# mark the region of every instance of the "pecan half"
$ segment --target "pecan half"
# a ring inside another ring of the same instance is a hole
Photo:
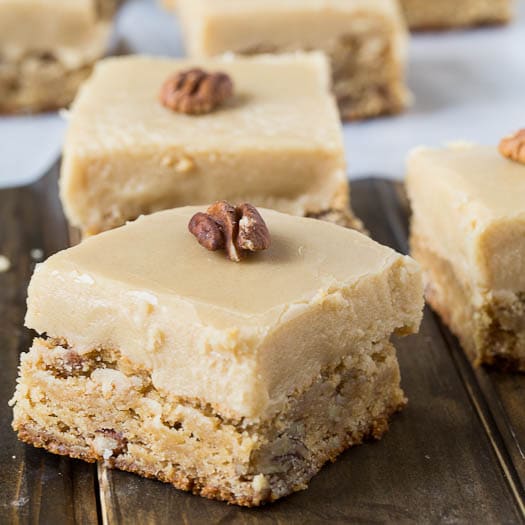
[[[225,201],[219,201],[211,205],[207,210],[207,215],[218,224],[223,234],[226,252],[232,261],[239,262],[241,258],[241,253],[240,253],[236,242],[239,234],[239,216],[237,208]]]
[[[509,159],[520,163],[525,164],[525,129],[521,129],[513,134],[506,137],[501,140],[499,146],[499,150],[502,155]]]
[[[225,249],[231,261],[239,262],[248,252],[260,251],[269,248],[271,241],[270,234],[264,220],[255,207],[247,202],[236,207],[225,201],[218,201],[209,207],[205,213],[199,212],[192,217],[188,225],[188,229],[197,239],[201,245],[211,251]]]
[[[240,249],[251,251],[260,251],[269,248],[270,244],[270,235],[263,219],[256,208],[247,202],[238,206],[241,217],[239,221],[239,232],[237,242]]]
[[[233,82],[227,74],[220,72],[210,73],[200,69],[196,68],[176,73],[168,78],[162,86],[160,93],[160,101],[166,107],[176,112],[194,115],[209,113],[233,95]]]
[[[194,234],[200,244],[207,249],[211,251],[219,250],[225,248],[225,240],[220,226],[211,216],[205,213],[197,213],[192,217],[188,226],[189,230]]]

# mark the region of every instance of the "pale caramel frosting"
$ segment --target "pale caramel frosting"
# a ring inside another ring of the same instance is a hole
[[[496,147],[461,144],[456,144],[444,149],[419,148],[412,152],[408,160],[408,189],[416,217],[417,235],[425,240],[436,253],[452,263],[465,282],[471,282],[473,288],[479,287],[483,290],[495,290],[516,292],[525,290],[525,166],[507,159],[500,155]]]
[[[109,23],[100,21],[97,12],[95,0],[0,0],[0,57],[8,61],[14,61],[30,54],[51,54],[64,65],[73,68],[77,68],[98,58],[103,54],[109,35]]]
[[[322,49],[334,40],[348,31],[349,19],[355,19],[365,32],[370,22],[366,17],[372,15],[378,16],[391,23],[391,28],[397,32],[396,53],[400,60],[404,60],[406,52],[406,34],[404,22],[398,3],[390,0],[253,0],[248,2],[244,0],[177,0],[177,5],[184,23],[190,53],[194,56],[209,56],[231,51],[256,51],[261,47],[272,45],[282,48],[309,49]]]
[[[247,200],[257,205],[299,215],[348,205],[348,191],[341,128],[333,98],[330,93],[329,67],[323,55],[316,53],[250,58],[226,58],[199,62],[138,57],[110,59],[101,62],[73,105],[64,151],[61,184],[61,194],[69,220],[84,230],[95,231],[118,225],[141,214],[183,205],[204,204],[216,200]],[[197,116],[177,113],[163,106],[159,100],[159,91],[165,80],[174,73],[199,66],[209,71],[224,71],[234,82],[234,96],[214,112]]]
[[[265,417],[279,409],[291,392],[306,388],[323,367],[351,356],[354,345],[371,345],[388,337],[394,332],[406,333],[416,331],[421,317],[423,290],[418,264],[354,231],[320,221],[295,217],[264,209],[260,210],[272,235],[271,247],[238,263],[230,262],[223,252],[207,252],[186,229],[191,216],[202,208],[188,207],[156,213],[119,228],[88,239],[76,247],[58,253],[37,267],[29,288],[27,326],[49,336],[63,338],[80,353],[103,347],[121,350],[123,356],[151,371],[155,388],[167,394],[204,401],[220,408],[223,413],[254,418]]]

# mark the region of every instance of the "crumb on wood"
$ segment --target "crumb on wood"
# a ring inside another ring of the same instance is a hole
[[[11,263],[9,259],[5,256],[4,255],[0,255],[0,273],[3,273],[9,271],[11,267]]]
[[[44,256],[44,253],[42,249],[38,248],[35,248],[30,251],[30,256],[32,260],[38,262],[42,260]]]
[[[29,501],[29,497],[25,496],[12,501],[11,504],[12,506],[17,507],[22,507],[26,505]]]

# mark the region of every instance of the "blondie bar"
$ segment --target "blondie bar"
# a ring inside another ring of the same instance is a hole
[[[405,405],[395,350],[389,338],[394,333],[405,335],[417,331],[424,301],[419,265],[359,233],[326,222],[259,210],[272,238],[265,238],[267,250],[251,254],[240,262],[231,262],[222,251],[206,251],[188,231],[189,220],[204,209],[191,207],[158,212],[116,229],[88,238],[79,245],[53,256],[38,266],[30,283],[26,324],[40,334],[23,358],[14,403],[14,427],[22,440],[55,453],[91,461],[102,460],[110,466],[168,482],[181,489],[242,505],[260,505],[304,488],[326,461],[335,459],[343,450],[368,438],[379,438],[387,430],[389,417]],[[257,230],[259,218],[253,214],[242,216],[237,224],[248,249],[255,249],[248,234]],[[199,242],[206,244],[203,228]]]
[[[325,57],[319,53],[247,58],[243,57],[199,61],[175,60],[134,57],[108,59],[100,62],[73,105],[64,150],[60,185],[63,204],[70,222],[86,233],[92,234],[118,226],[140,215],[178,206],[204,204],[220,199],[244,201],[298,215],[329,216],[334,214],[352,224],[354,220],[349,212],[349,193],[341,128],[334,101],[329,89],[329,70]],[[217,79],[230,95],[219,107],[211,108],[222,89]]]
[[[327,54],[331,62],[333,88],[343,119],[351,120],[398,112],[406,106],[409,99],[404,77],[406,53],[406,29],[398,3],[390,0],[278,0],[177,0],[177,8],[182,21],[187,50],[192,57],[199,58],[217,55],[227,52],[249,55],[264,53],[280,53],[301,50],[321,50]]]
[[[50,0],[46,1],[30,0],[0,0],[0,113],[34,112],[57,109],[68,105],[74,97],[80,84],[89,76],[93,65],[106,51],[111,26],[110,17],[112,10],[111,2],[90,0]]]
[[[422,265],[427,277],[427,300],[459,338],[468,355],[478,364],[483,363],[525,371],[525,165],[504,158],[495,147],[459,145],[441,149],[419,148],[409,156],[407,185],[413,209],[411,245],[413,255]]]

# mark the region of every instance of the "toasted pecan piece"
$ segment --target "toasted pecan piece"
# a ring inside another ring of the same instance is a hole
[[[525,164],[525,129],[521,129],[514,133],[504,138],[500,141],[499,148],[500,153],[505,157],[513,161]]]
[[[169,77],[162,86],[160,93],[160,101],[166,107],[176,112],[194,115],[201,115],[211,112],[233,95],[233,82],[227,74],[220,72],[210,73],[198,68],[181,71]]]
[[[218,201],[209,207],[205,213],[199,212],[192,217],[188,225],[188,229],[197,239],[201,245],[211,251],[225,249],[231,261],[239,262],[247,253],[268,249],[271,243],[271,236],[264,220],[256,208],[247,202],[236,207],[225,201]]]

